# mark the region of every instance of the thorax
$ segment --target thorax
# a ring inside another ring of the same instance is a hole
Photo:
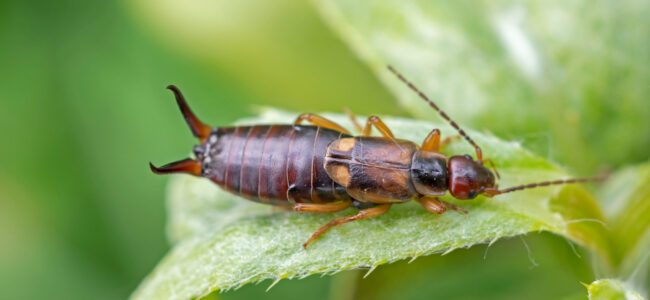
[[[410,179],[410,174],[413,156],[418,147],[412,142],[404,140],[394,140],[377,137],[353,137],[338,139],[329,144],[325,157],[324,166],[329,176],[336,182],[345,187],[347,192],[355,199],[363,202],[384,203],[408,201],[418,194]]]

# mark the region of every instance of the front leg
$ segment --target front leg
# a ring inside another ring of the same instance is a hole
[[[432,213],[439,214],[443,214],[449,209],[456,211],[463,214],[467,214],[467,210],[461,207],[448,202],[443,201],[436,197],[422,197],[417,200],[427,211]]]

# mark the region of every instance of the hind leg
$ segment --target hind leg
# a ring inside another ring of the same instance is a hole
[[[337,218],[324,225],[317,230],[311,236],[302,246],[306,249],[312,243],[321,236],[333,227],[341,225],[350,222],[360,220],[367,219],[379,216],[387,212],[391,206],[391,204],[382,204],[377,206],[359,211],[356,215]]]
[[[305,121],[317,126],[337,131],[347,134],[351,134],[349,131],[333,121],[330,120],[318,115],[310,113],[305,113],[298,116],[294,122],[294,125],[299,125]]]
[[[320,213],[331,213],[340,211],[346,209],[352,205],[352,202],[348,200],[343,201],[328,203],[317,204],[305,203],[298,203],[293,206],[293,211],[301,212]]]

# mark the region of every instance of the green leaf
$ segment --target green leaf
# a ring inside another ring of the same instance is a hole
[[[597,280],[588,285],[587,286],[589,298],[591,300],[643,300],[644,298],[637,292],[627,284],[618,280],[612,279],[600,279],[602,280]]]
[[[544,230],[556,233],[592,248],[601,253],[608,253],[609,245],[598,238],[602,233],[597,227],[581,230],[572,227],[583,219],[603,220],[594,201],[580,186],[536,189],[504,195],[490,199],[480,197],[474,201],[460,202],[446,198],[468,209],[469,215],[449,213],[439,216],[428,213],[413,203],[394,206],[388,214],[377,218],[347,224],[331,231],[305,251],[301,245],[313,231],[336,216],[349,215],[350,211],[329,215],[300,214],[291,212],[273,212],[271,208],[262,206],[226,193],[204,179],[181,176],[172,179],[169,193],[170,237],[175,243],[174,248],[145,280],[133,295],[133,299],[168,298],[183,299],[204,296],[215,290],[226,290],[267,279],[278,280],[289,278],[300,278],[315,274],[330,274],[345,270],[363,268],[373,269],[382,264],[437,253],[444,253],[481,243],[490,243],[502,238]],[[489,135],[467,130],[483,148],[485,155],[493,159],[502,175],[501,187],[505,187],[521,183],[567,177],[560,168],[525,150],[518,143],[501,141]],[[441,128],[444,134],[454,134],[448,126],[440,126],[428,122],[394,118],[383,118],[398,137],[420,142],[432,128]],[[247,120],[243,123],[288,123],[297,115],[267,109],[259,117]],[[471,149],[462,141],[448,146],[448,153],[471,153]],[[588,208],[580,213],[580,220],[574,220],[566,207],[572,205]],[[327,114],[332,119],[349,128],[347,117]]]
[[[397,0],[373,1],[316,0],[316,5],[323,17],[398,98],[405,108],[416,116],[430,119],[436,117],[417,96],[406,89],[385,70],[387,64],[395,66],[462,124],[487,126],[501,136],[536,139],[538,153],[552,153],[569,165],[585,172],[592,172],[602,164],[615,165],[646,160],[650,144],[649,107],[647,103],[650,57],[648,53],[650,36],[644,28],[650,27],[650,3],[644,0],[620,1],[520,1],[510,0],[488,1],[401,1]]]
[[[646,277],[648,271],[650,255],[650,162],[640,165],[626,168],[614,174],[608,182],[599,191],[603,209],[608,221],[613,248],[613,257],[617,268],[613,274],[620,278],[627,278],[632,276],[631,280],[645,281],[646,285],[650,283],[650,278]],[[637,284],[644,284],[642,281]]]

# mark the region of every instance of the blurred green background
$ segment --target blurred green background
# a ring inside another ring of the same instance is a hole
[[[254,24],[246,14],[266,14],[268,8],[260,7],[252,11],[232,4],[255,36],[246,37],[237,47],[250,48],[251,52],[236,53],[236,46],[213,46],[208,52],[233,64],[228,65],[182,49],[180,45],[190,38],[187,32],[165,32],[178,38],[160,39],[160,27],[147,21],[148,11],[164,7],[155,3],[67,0],[58,2],[44,1],[3,1],[0,7],[0,84],[2,88],[0,167],[0,298],[115,299],[126,298],[166,252],[164,199],[166,178],[152,175],[146,164],[150,161],[160,163],[175,159],[187,153],[195,142],[165,87],[172,82],[182,88],[195,110],[210,124],[226,125],[239,118],[253,114],[253,105],[273,105],[298,111],[339,110],[344,106],[367,113],[378,106],[381,113],[399,111],[388,95],[363,66],[326,28],[307,4],[278,3],[276,14]],[[364,109],[367,97],[373,99],[373,109]],[[217,45],[222,42],[216,34],[210,39]],[[267,26],[276,22],[283,27],[276,29]]]
[[[166,179],[150,174],[147,162],[169,162],[188,152],[194,141],[165,86],[173,82],[181,88],[196,112],[209,124],[224,125],[254,113],[254,105],[269,105],[299,112],[328,110],[339,111],[345,106],[360,114],[408,115],[368,68],[323,21],[310,3],[298,1],[218,1],[196,0],[183,4],[173,0],[97,1],[0,1],[0,136],[0,299],[125,299],[166,252],[164,195]],[[525,237],[528,247],[519,238],[494,244],[490,249],[480,246],[441,257],[422,258],[411,264],[399,263],[381,268],[355,286],[358,297],[390,299],[399,296],[422,300],[434,293],[445,299],[463,299],[479,297],[520,299],[524,294],[533,300],[575,295],[585,297],[579,281],[588,282],[593,279],[586,256],[578,257],[570,245],[561,238],[547,235]],[[303,299],[306,294],[317,299],[336,298],[336,293],[364,274],[352,271],[334,276],[282,282],[266,293],[267,282],[219,295],[222,299]],[[630,146],[639,150],[650,141],[647,118],[636,123],[639,144]],[[618,159],[614,165],[647,160],[647,152],[634,150],[628,160]],[[554,139],[543,134],[540,153],[545,156]],[[580,170],[595,170],[599,165],[584,166],[566,159],[563,163]],[[647,43],[638,57],[648,62]],[[647,80],[639,89],[648,91]]]

